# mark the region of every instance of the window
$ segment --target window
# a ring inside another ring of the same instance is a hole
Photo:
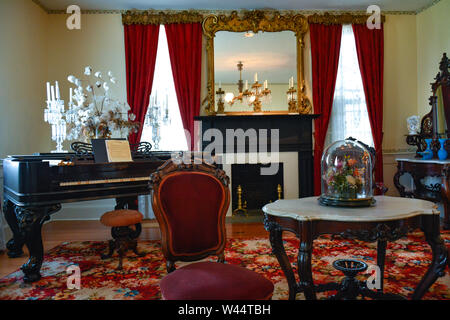
[[[338,140],[342,140],[351,136],[370,146],[374,146],[370,123],[365,98],[363,86],[358,61],[355,40],[352,27],[351,25],[343,25],[339,62],[332,111],[329,125],[325,142],[325,147]]]
[[[147,141],[153,144],[152,150],[177,151],[183,151],[188,149],[178,104],[173,78],[165,29],[162,24],[160,27],[154,77],[151,96],[145,122],[143,129],[141,141]]]

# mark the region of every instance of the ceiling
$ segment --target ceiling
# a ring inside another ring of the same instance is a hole
[[[129,10],[133,9],[144,10],[151,9],[162,10],[166,9],[173,10],[195,9],[200,10],[221,10],[244,9],[261,9],[296,10],[334,10],[357,11],[366,11],[367,7],[374,4],[379,6],[382,11],[409,11],[418,12],[436,2],[438,0],[244,0],[229,0],[225,1],[221,0],[37,0],[40,4],[48,10],[65,10],[69,5],[76,4],[83,10]]]

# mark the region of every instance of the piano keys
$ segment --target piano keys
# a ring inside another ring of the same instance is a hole
[[[151,193],[148,184],[150,175],[167,160],[171,158],[172,152],[161,152],[133,153],[133,162],[95,163],[92,154],[60,153],[10,156],[3,161],[4,187],[4,198],[3,210],[5,218],[13,233],[13,238],[7,243],[8,257],[17,257],[23,254],[23,246],[26,245],[29,251],[29,259],[21,268],[24,273],[24,282],[33,282],[40,279],[40,271],[43,261],[43,250],[41,229],[44,222],[50,219],[50,215],[55,213],[61,209],[61,203],[110,198],[116,198],[116,209],[124,208],[137,209],[137,196]]]

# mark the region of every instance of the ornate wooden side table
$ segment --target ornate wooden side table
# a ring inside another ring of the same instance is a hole
[[[436,202],[442,202],[444,210],[444,219],[443,228],[447,230],[450,229],[450,160],[441,161],[437,159],[425,160],[411,156],[409,157],[405,157],[397,158],[397,171],[393,179],[394,184],[402,197],[416,198]],[[407,191],[405,187],[400,182],[400,177],[406,173],[409,173],[413,179],[415,187],[413,190]],[[440,183],[428,184],[423,182],[425,177],[434,177],[439,179]]]
[[[277,258],[287,279],[289,290],[289,299],[294,300],[297,293],[303,292],[306,299],[316,299],[316,292],[326,291],[336,286],[316,286],[313,282],[311,260],[314,239],[323,234],[331,234],[350,239],[356,239],[368,242],[377,242],[377,263],[383,280],[385,256],[387,241],[394,241],[405,236],[409,232],[419,228],[424,232],[426,240],[431,247],[433,256],[431,265],[412,295],[412,299],[420,299],[437,279],[445,274],[445,269],[448,262],[448,254],[446,246],[440,236],[439,212],[433,203],[425,200],[383,196],[376,196],[376,205],[372,207],[356,208],[328,207],[319,205],[316,197],[312,197],[289,200],[279,200],[263,207],[265,217],[264,226],[270,233],[270,240],[273,252]],[[284,230],[294,233],[300,240],[298,255],[297,259],[299,280],[297,284],[293,270],[284,248],[282,237]],[[378,293],[383,294],[383,285]]]

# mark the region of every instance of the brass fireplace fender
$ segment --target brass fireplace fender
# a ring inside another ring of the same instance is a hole
[[[304,114],[310,114],[312,111],[312,106],[310,101],[305,92],[304,61],[304,36],[308,31],[309,27],[307,18],[301,14],[293,14],[289,13],[283,14],[277,11],[269,12],[255,10],[253,11],[243,11],[239,13],[235,10],[228,15],[222,14],[218,15],[214,14],[207,15],[202,22],[203,31],[206,38],[207,62],[207,83],[208,103],[205,108],[205,114],[210,115],[215,115],[214,70],[214,39],[216,32],[220,31],[241,32],[252,31],[256,33],[260,31],[267,32],[294,31],[296,37],[297,81],[298,103],[297,108],[299,113]]]

